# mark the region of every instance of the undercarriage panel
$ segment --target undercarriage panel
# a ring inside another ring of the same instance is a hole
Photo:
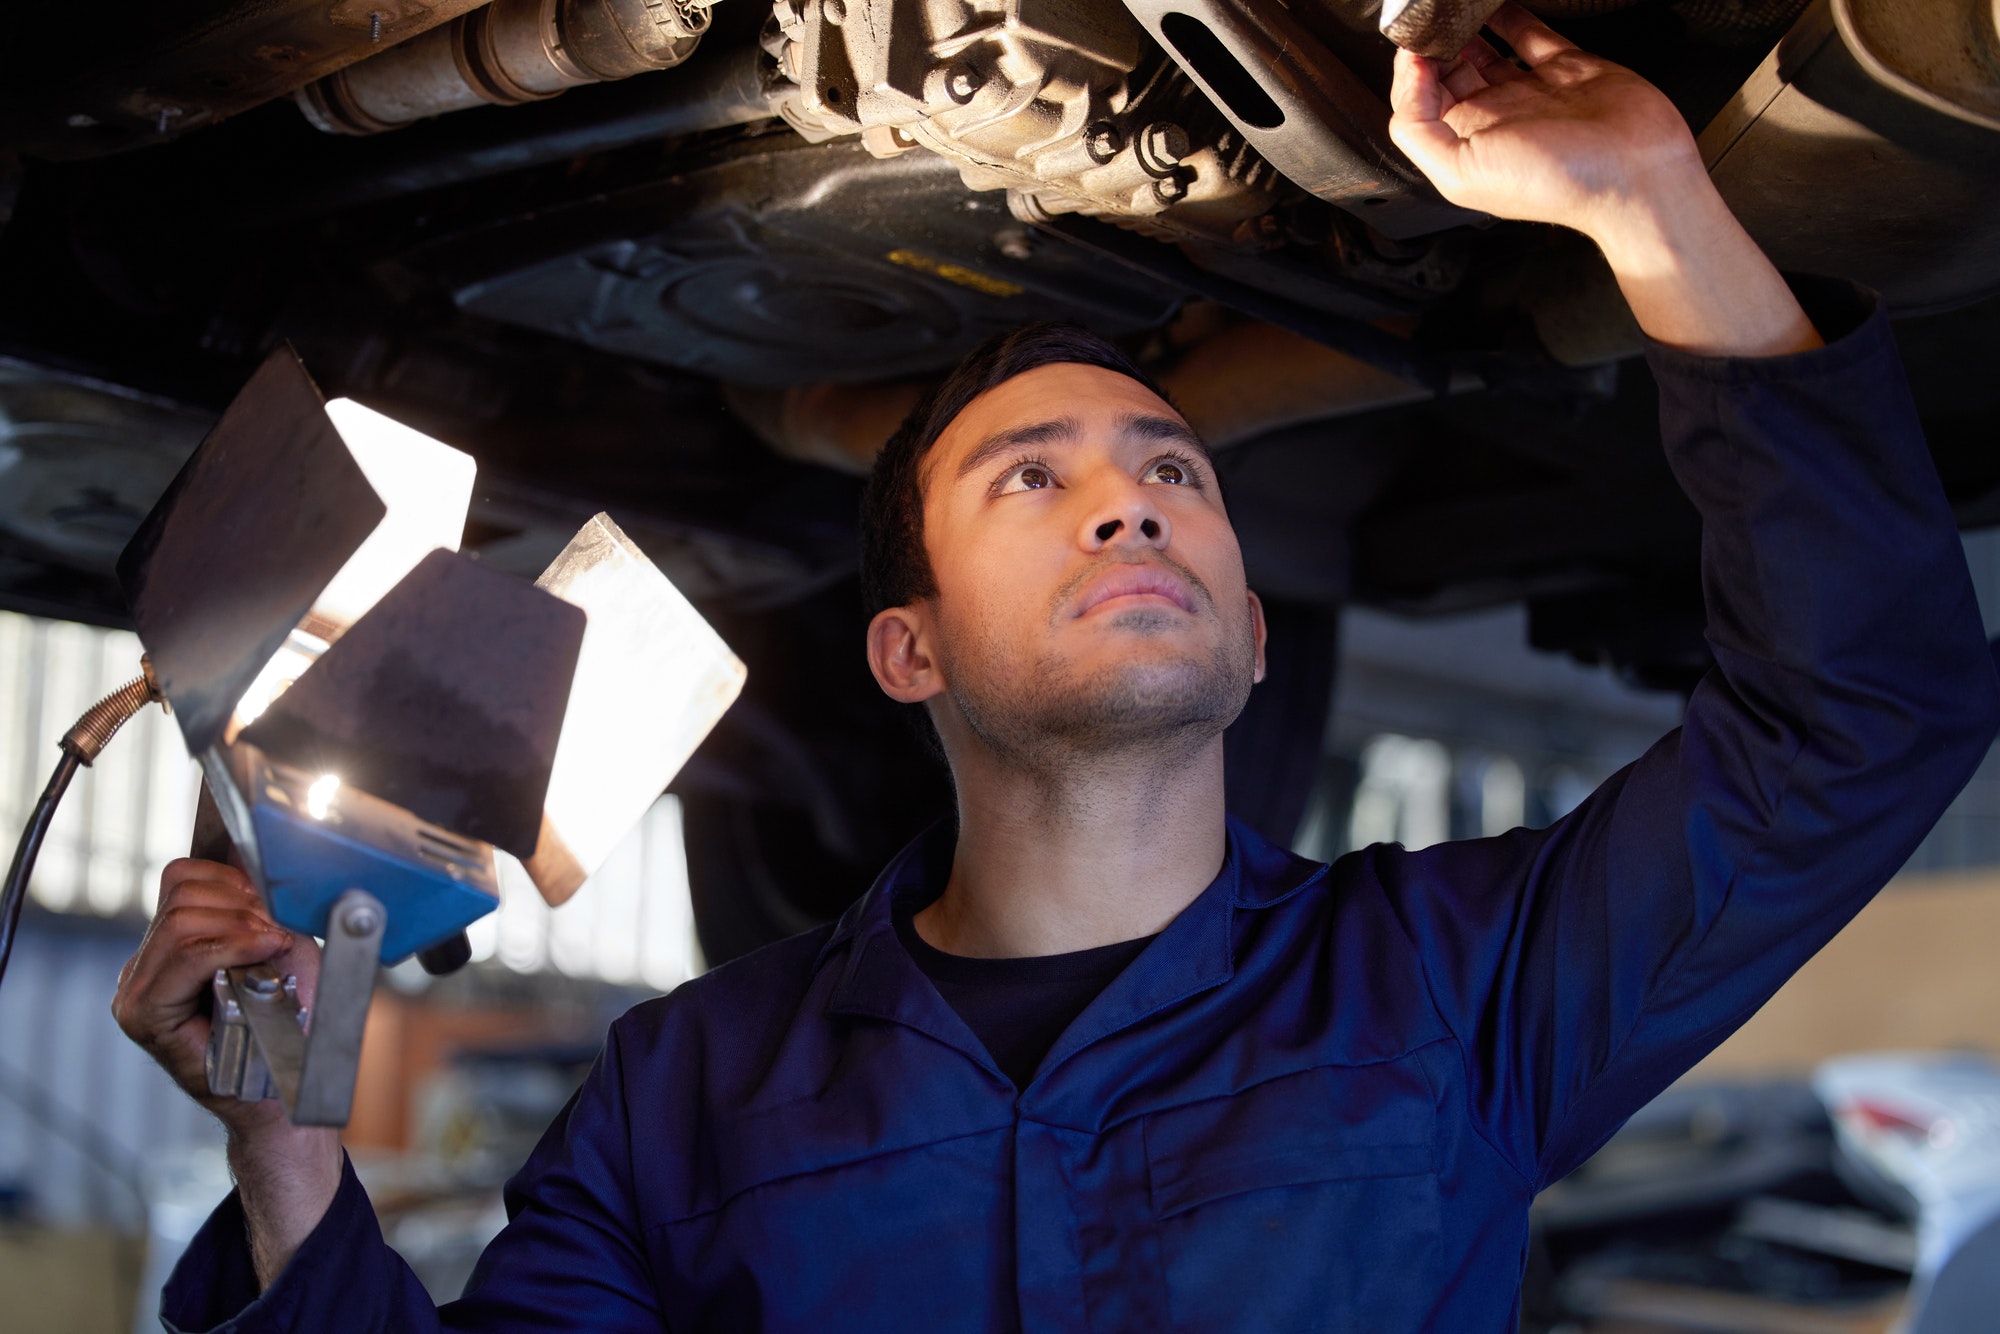
[[[741,384],[771,386],[818,380],[887,378],[945,366],[983,337],[1032,319],[1075,318],[1113,337],[1160,324],[1173,312],[1177,297],[1068,248],[1038,240],[1007,214],[999,195],[967,192],[950,162],[926,153],[878,161],[852,142],[811,146],[774,134],[716,162],[623,194],[525,220],[476,239],[474,253],[445,256],[447,267],[497,266],[453,283],[455,301],[467,313],[553,333],[592,346]]]

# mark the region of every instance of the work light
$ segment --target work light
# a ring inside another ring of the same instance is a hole
[[[146,656],[146,674],[94,708],[64,740],[64,760],[29,825],[6,888],[0,970],[40,837],[65,784],[146,701],[164,701],[204,771],[204,817],[218,821],[277,923],[324,939],[320,980],[308,1011],[290,980],[267,966],[218,973],[210,1054],[211,1089],[241,1097],[280,1096],[298,1124],[345,1124],[375,968],[417,955],[432,967],[463,960],[463,928],[498,906],[495,849],[517,856],[551,905],[565,901],[639,819],[741,690],[745,669],[705,621],[606,514],[591,519],[534,585],[457,552],[476,472],[469,456],[349,399],[326,401],[288,347],[266,360],[178,474],[120,558],[119,573]]]

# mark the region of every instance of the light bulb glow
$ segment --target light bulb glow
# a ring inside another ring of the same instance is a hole
[[[466,522],[477,467],[468,455],[349,399],[328,400],[324,408],[370,485],[387,508],[387,514],[316,599],[313,612],[344,631],[435,548],[457,550]]]
[[[306,811],[314,820],[325,820],[342,784],[338,775],[326,774],[315,780],[309,787],[306,794]]]
[[[294,683],[326,648],[326,642],[294,630],[287,641],[264,667],[246,690],[236,706],[231,726],[224,739],[233,741],[236,734],[263,714],[274,700]]]

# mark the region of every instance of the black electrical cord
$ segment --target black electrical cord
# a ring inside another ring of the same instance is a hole
[[[66,747],[46,788],[34,808],[21,837],[0,898],[0,981],[4,978],[29,880],[44,836],[64,792],[82,763],[81,757]]]
[[[91,765],[118,730],[148,703],[160,698],[148,662],[144,673],[96,703],[82,715],[61,740],[62,757],[31,814],[19,842],[0,897],[0,982],[4,979],[28,885],[43,840],[63,795],[79,768]]]

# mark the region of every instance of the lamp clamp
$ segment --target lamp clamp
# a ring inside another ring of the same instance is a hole
[[[296,976],[284,975],[268,964],[219,970],[213,983],[215,1005],[206,1057],[210,1092],[249,1101],[278,1096],[295,1125],[344,1126],[350,1116],[364,1030],[387,916],[380,901],[363,889],[350,888],[339,897],[330,914],[317,987],[310,1012],[299,1003]]]
[[[207,1054],[209,1091],[248,1102],[278,1096],[295,1125],[345,1126],[350,1115],[362,1041],[387,914],[379,900],[364,890],[348,889],[333,907],[311,1011],[300,1004],[296,979],[267,964],[218,970],[213,983],[214,1010]]]

